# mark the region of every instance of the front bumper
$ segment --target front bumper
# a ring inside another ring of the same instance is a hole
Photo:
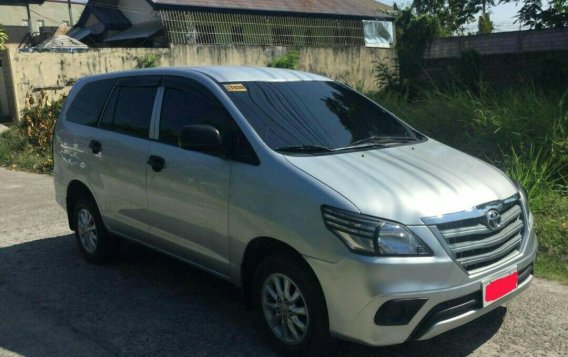
[[[531,226],[528,241],[522,252],[513,258],[482,273],[471,276],[466,273],[447,255],[437,254],[431,257],[407,258],[386,258],[351,256],[333,264],[306,257],[321,283],[327,305],[331,334],[337,337],[374,346],[380,346],[398,344],[410,340],[421,340],[428,339],[471,321],[493,310],[528,288],[533,278],[532,271],[536,255],[537,245],[534,230]],[[374,320],[378,310],[385,303],[395,299],[426,299],[426,301],[409,322],[403,325],[387,326],[377,325]],[[516,290],[484,308],[481,300],[482,282],[500,275],[515,266],[519,274],[519,282]]]

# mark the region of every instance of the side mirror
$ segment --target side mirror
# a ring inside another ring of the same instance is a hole
[[[189,125],[183,127],[179,139],[179,146],[184,149],[207,153],[217,153],[221,152],[223,143],[219,130],[210,125]]]

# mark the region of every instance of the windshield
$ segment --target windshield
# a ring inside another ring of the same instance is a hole
[[[314,81],[303,81],[299,82],[250,82],[235,84],[225,84],[224,88],[232,100],[265,143],[271,148],[278,151],[315,152],[325,152],[338,150],[408,142],[418,140],[416,134],[406,125],[382,108],[355,91],[336,82]]]

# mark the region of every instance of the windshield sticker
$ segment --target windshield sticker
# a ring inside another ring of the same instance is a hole
[[[246,87],[242,84],[225,84],[224,87],[225,87],[227,91],[232,92],[247,92],[247,91]]]

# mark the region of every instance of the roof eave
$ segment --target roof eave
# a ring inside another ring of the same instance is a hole
[[[246,9],[227,7],[200,6],[176,4],[160,4],[154,3],[150,0],[147,0],[155,10],[171,10],[182,9],[198,11],[219,12],[248,13],[253,13],[269,15],[291,16],[314,17],[329,17],[347,19],[374,19],[393,20],[395,16],[378,12],[375,14],[345,14],[331,13],[309,12],[300,12],[271,10],[262,10]]]

